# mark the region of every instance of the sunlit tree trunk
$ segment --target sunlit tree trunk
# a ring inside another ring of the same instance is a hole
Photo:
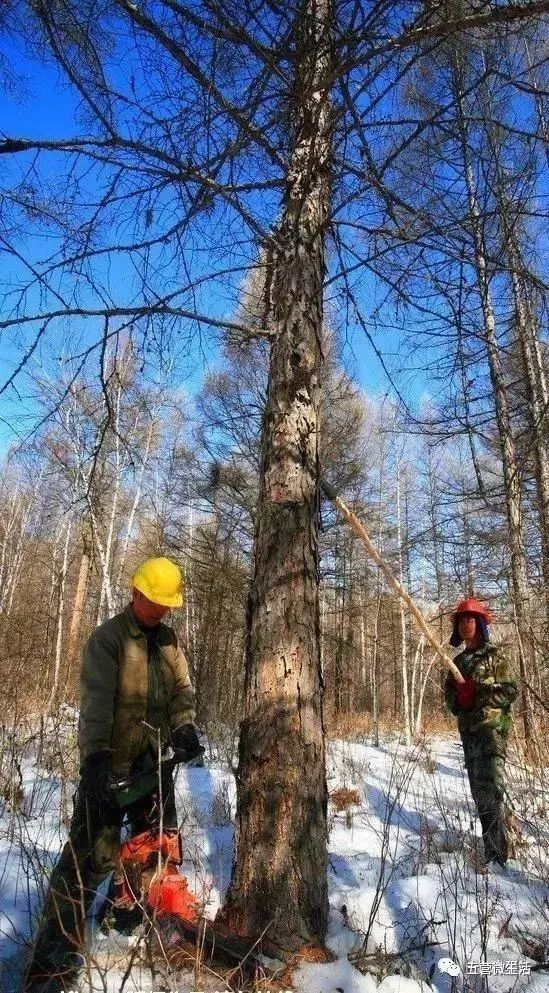
[[[411,744],[411,715],[409,690],[408,657],[407,618],[403,600],[399,598],[400,651],[400,660],[402,695],[403,715],[405,742]],[[396,491],[397,511],[397,540],[398,574],[399,581],[404,588],[406,584],[403,565],[403,539],[402,520],[401,465],[399,459],[397,465],[397,487]]]
[[[535,317],[531,307],[526,287],[521,277],[523,270],[518,246],[505,216],[505,205],[503,205],[502,215],[508,252],[515,312],[515,332],[521,353],[527,402],[527,415],[531,428],[531,438],[540,525],[541,563],[546,595],[546,611],[549,624],[549,448],[548,444],[549,394],[544,366],[541,356]]]
[[[62,557],[59,565],[57,581],[58,585],[56,629],[56,636],[53,677],[49,695],[44,708],[43,717],[47,718],[52,710],[58,694],[63,653],[63,635],[65,608],[65,593],[69,551],[73,523],[69,520],[66,526],[66,531]]]
[[[290,116],[291,145],[282,218],[276,234],[270,295],[270,324],[274,337],[271,349],[267,402],[263,420],[260,492],[254,550],[254,569],[249,605],[245,719],[242,724],[239,756],[235,862],[225,910],[233,925],[249,934],[260,934],[267,926],[270,939],[290,949],[323,941],[328,920],[326,822],[327,795],[322,714],[318,590],[319,428],[318,420],[323,318],[324,240],[328,220],[331,152],[328,79],[330,64],[330,9],[328,0],[308,1],[298,10],[295,27],[295,73]]]
[[[70,682],[70,677],[74,667],[78,651],[85,609],[91,560],[91,538],[89,527],[85,524],[82,535],[82,548],[75,595],[66,646],[67,669],[66,680],[66,687]]]
[[[379,740],[380,726],[379,722],[380,714],[379,657],[379,646],[382,594],[382,576],[380,568],[376,565],[375,604],[373,614],[373,621],[371,667],[372,720],[374,745],[379,746]],[[383,555],[384,476],[385,472],[385,452],[382,444],[380,448],[379,471],[378,506],[378,520],[377,549],[379,554]]]

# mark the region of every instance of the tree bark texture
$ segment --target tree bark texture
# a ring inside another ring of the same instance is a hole
[[[319,439],[319,399],[323,316],[324,242],[329,210],[330,176],[330,111],[327,81],[330,65],[330,12],[328,0],[307,1],[296,19],[294,88],[292,93],[291,142],[285,198],[266,290],[270,327],[274,335],[270,359],[268,390],[262,430],[262,464],[254,552],[254,573],[250,592],[246,668],[246,709],[240,737],[235,863],[224,914],[240,932],[258,936],[267,928],[266,938],[289,950],[323,942],[327,924],[327,798],[322,707],[318,581]]]
[[[523,271],[519,252],[511,229],[507,229],[506,236],[515,310],[515,331],[521,352],[532,437],[532,445],[538,508],[539,512],[542,561],[542,572],[545,585],[547,616],[549,622],[549,466],[547,436],[547,422],[549,401],[545,371],[541,357],[535,317],[530,307],[526,288],[519,277]],[[505,215],[502,220],[505,226]]]

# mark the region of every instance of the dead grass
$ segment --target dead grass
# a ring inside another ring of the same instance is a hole
[[[549,723],[544,717],[536,722],[535,731],[535,739],[531,741],[525,737],[524,726],[517,713],[514,713],[514,717],[511,734],[511,739],[518,754],[523,757],[524,763],[534,769],[547,769],[549,765]]]
[[[334,713],[333,709],[328,708],[325,714],[325,722],[327,740],[342,739],[353,741],[363,740],[372,736],[373,730],[372,714],[365,712],[344,712]],[[428,715],[422,721],[421,734],[431,737],[452,737],[457,735],[457,728],[455,718],[442,712]],[[379,724],[379,731],[380,735],[388,733],[400,733],[403,729],[403,723],[400,715],[387,714],[380,717]]]
[[[422,722],[421,733],[428,737],[456,737],[458,733],[457,728],[457,723],[455,717],[443,711],[430,714],[425,716]]]
[[[336,812],[340,813],[355,805],[360,805],[361,801],[360,793],[357,789],[341,787],[328,794],[329,798]]]
[[[415,761],[418,766],[430,775],[434,774],[437,768],[437,764],[431,752],[430,744],[426,734],[423,733],[419,738],[417,742],[416,755]]]

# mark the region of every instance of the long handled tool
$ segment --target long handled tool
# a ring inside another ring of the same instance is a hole
[[[430,630],[423,615],[402,585],[396,578],[378,552],[364,527],[358,518],[347,506],[331,485],[326,480],[321,478],[321,488],[326,496],[340,512],[355,533],[361,540],[371,557],[376,563],[382,572],[390,586],[405,603],[416,624],[428,642],[440,658],[452,673],[456,681],[461,684],[465,681],[459,670]]]

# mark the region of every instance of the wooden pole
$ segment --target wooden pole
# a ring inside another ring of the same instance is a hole
[[[361,522],[347,506],[328,482],[321,478],[321,488],[326,496],[340,512],[352,529],[361,540],[365,547],[384,575],[389,585],[405,603],[416,624],[438,656],[452,673],[457,683],[461,684],[465,681],[459,670],[452,660],[432,633],[422,614],[406,590],[393,574],[378,552]]]

